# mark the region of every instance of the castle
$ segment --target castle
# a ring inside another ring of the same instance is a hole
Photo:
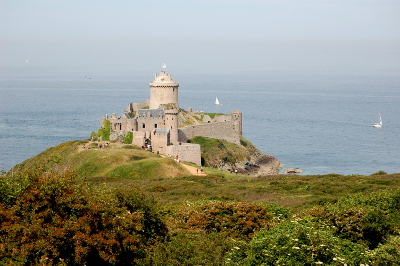
[[[159,75],[155,74],[155,78],[153,82],[149,83],[150,87],[150,99],[142,103],[129,103],[122,116],[118,116],[114,113],[111,117],[107,115],[102,118],[101,125],[103,126],[104,119],[110,121],[111,133],[110,140],[120,140],[129,132],[133,133],[132,144],[139,146],[151,148],[153,152],[173,156],[178,156],[181,160],[191,162],[201,166],[201,150],[199,144],[188,143],[189,140],[197,136],[201,136],[226,140],[240,145],[240,138],[242,135],[242,115],[240,111],[235,110],[230,114],[225,115],[207,114],[200,112],[193,112],[191,108],[186,111],[179,108],[178,93],[179,84],[174,81],[169,73],[162,71]],[[191,118],[189,122],[185,115]]]

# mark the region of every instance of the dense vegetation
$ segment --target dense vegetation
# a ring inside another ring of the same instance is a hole
[[[222,166],[221,163],[226,164],[233,168],[238,161],[247,161],[251,159],[251,155],[258,151],[254,145],[246,140],[242,136],[241,141],[242,146],[237,145],[233,143],[220,139],[214,139],[206,137],[198,136],[190,140],[191,143],[201,144],[202,156],[202,161],[203,165],[211,167],[218,167]]]
[[[110,124],[111,125],[110,121],[105,119],[102,124],[102,128],[98,129],[98,131],[97,133],[93,132],[91,133],[91,137],[95,137],[96,139],[100,137],[103,141],[107,141],[110,140],[111,130]]]
[[[0,180],[0,265],[6,264],[27,265],[31,264],[98,265],[398,265],[400,258],[400,174],[387,174],[381,171],[369,176],[343,176],[334,174],[315,176],[279,175],[254,178],[203,167],[208,176],[191,176],[179,168],[179,164],[168,158],[163,158],[130,145],[106,149],[76,150],[87,142],[70,142],[48,150],[16,167]]]

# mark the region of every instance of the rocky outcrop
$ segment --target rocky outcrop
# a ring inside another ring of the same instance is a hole
[[[284,171],[285,175],[287,173],[303,173],[303,170],[298,168],[295,168],[289,167]]]
[[[241,161],[237,161],[235,165],[235,169],[225,169],[228,170],[233,171],[241,174],[245,174],[253,177],[266,175],[277,174],[282,167],[280,161],[271,155],[265,153],[259,152],[251,156],[250,160]]]

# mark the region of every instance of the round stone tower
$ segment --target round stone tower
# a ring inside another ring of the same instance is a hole
[[[162,71],[158,77],[155,73],[155,80],[151,83],[149,83],[150,87],[150,109],[156,109],[160,108],[160,105],[163,105],[163,109],[179,109],[178,98],[178,90],[179,84],[174,81],[169,73]]]

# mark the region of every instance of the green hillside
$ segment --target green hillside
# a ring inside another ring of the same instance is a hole
[[[168,158],[164,158],[151,152],[132,145],[117,143],[112,143],[107,147],[99,148],[97,142],[89,142],[85,140],[79,141],[72,141],[61,144],[55,147],[52,147],[14,167],[8,172],[15,173],[25,169],[31,169],[37,167],[45,167],[49,169],[59,171],[72,170],[76,172],[78,178],[87,177],[97,177],[102,176],[120,178],[135,179],[181,177],[189,174],[181,165]]]
[[[213,168],[203,167],[206,176],[194,176],[173,160],[130,145],[114,143],[105,148],[98,148],[98,143],[83,141],[71,141],[49,149],[16,166],[0,179],[0,264],[87,265],[397,265],[400,260],[400,174],[387,174],[381,171],[369,176],[354,175],[344,176],[335,174],[311,176],[289,175],[282,174],[257,177],[231,173]],[[224,156],[212,145],[208,148],[219,157]],[[215,141],[221,148],[232,152],[232,148]]]

